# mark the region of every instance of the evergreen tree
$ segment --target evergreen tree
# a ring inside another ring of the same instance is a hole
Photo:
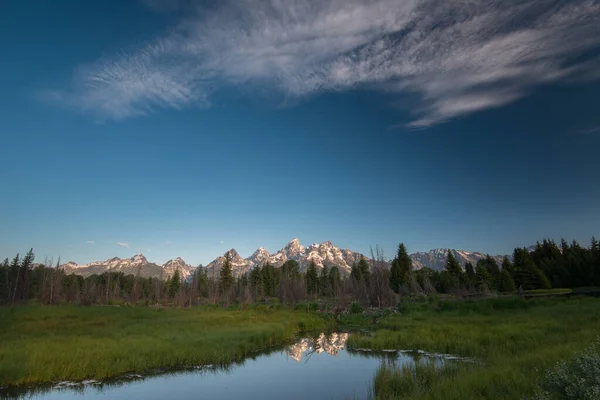
[[[390,285],[394,292],[399,293],[401,286],[407,286],[409,278],[412,268],[412,261],[408,254],[404,243],[400,243],[398,249],[397,255],[392,261],[390,272]]]
[[[8,278],[9,282],[9,302],[14,303],[16,300],[16,296],[20,270],[19,265],[20,267],[20,256],[18,253],[13,259],[9,267],[9,274]]]
[[[329,270],[328,277],[329,283],[329,287],[331,294],[335,296],[337,293],[340,286],[341,278],[341,276],[338,267],[334,266]]]
[[[478,262],[476,267],[475,274],[476,284],[477,288],[481,288],[485,285],[488,289],[492,286],[491,281],[492,283],[492,277],[485,265],[485,263],[480,263]]]
[[[330,289],[329,272],[328,268],[325,264],[321,271],[321,273],[319,279],[319,284],[320,290],[322,295],[327,296],[331,295],[330,294]]]
[[[355,280],[354,281],[358,282],[362,280],[362,275],[361,270],[356,262],[356,261],[352,264],[351,269],[351,278]]]
[[[447,251],[447,257],[445,267],[446,271],[452,276],[457,279],[461,277],[462,273],[462,269],[460,265],[453,255],[452,251],[449,248]]]
[[[504,256],[502,263],[502,270],[506,270],[514,280],[514,267],[507,256]]]
[[[168,290],[169,298],[173,299],[179,292],[181,282],[180,277],[179,271],[177,268],[170,280],[168,287],[169,288]]]
[[[364,257],[361,257],[361,258],[358,263],[358,269],[360,272],[361,279],[363,279],[366,283],[368,287],[370,285],[371,275],[369,265],[367,261]]]
[[[250,272],[250,288],[255,300],[257,300],[264,295],[263,279],[260,267],[254,267]]]
[[[551,287],[549,280],[541,270],[536,266],[530,253],[527,249],[522,248],[515,249],[513,258],[514,262],[514,282],[516,287],[522,287],[526,290],[537,289],[545,289]]]
[[[434,286],[437,292],[442,293],[449,293],[455,288],[456,280],[447,270],[443,270],[438,273],[436,270],[436,273],[431,275],[432,278],[434,278]]]
[[[298,265],[297,261],[293,260],[286,260],[288,261],[284,262],[280,269],[281,276],[294,281],[300,279],[299,265]]]
[[[234,285],[235,280],[232,274],[231,259],[229,251],[226,256],[222,266],[220,270],[219,285],[219,289],[221,293],[228,293]]]
[[[199,297],[208,298],[209,294],[209,281],[207,273],[207,269],[200,265],[197,269],[197,279],[196,277],[198,293]]]
[[[465,267],[465,278],[469,287],[471,287],[475,284],[476,280],[475,279],[475,271],[473,266],[471,262],[466,262]]]
[[[484,260],[484,264],[487,271],[491,278],[490,282],[488,286],[497,289],[500,284],[500,270],[498,265],[494,259],[494,258],[487,254]]]
[[[512,292],[516,291],[516,289],[514,281],[511,275],[508,270],[504,269],[503,268],[500,274],[500,280],[498,290],[501,292]]]
[[[0,303],[5,303],[9,301],[10,286],[9,283],[9,261],[7,257],[0,266]]]
[[[32,267],[35,257],[32,249],[30,249],[23,259],[20,266],[19,280],[18,285],[17,300],[26,301],[29,297],[28,292],[30,281],[30,271]]]
[[[279,284],[277,271],[276,271],[274,266],[267,262],[262,266],[261,274],[263,281],[264,295],[267,297],[271,297],[275,296],[275,291]]]
[[[306,272],[306,286],[308,295],[315,295],[318,291],[318,283],[319,279],[316,264],[311,260]]]

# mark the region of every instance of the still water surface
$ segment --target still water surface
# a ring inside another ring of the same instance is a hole
[[[119,381],[71,386],[67,383],[57,384],[49,387],[33,389],[14,398],[26,398],[39,400],[94,399],[178,399],[182,400],[197,399],[364,399],[369,397],[373,377],[378,367],[383,363],[392,363],[398,366],[415,362],[414,356],[399,352],[388,352],[380,353],[348,351],[345,346],[348,335],[343,332],[304,338],[292,345],[249,358],[227,367],[208,367],[144,377],[134,375]],[[443,360],[439,359],[434,361],[441,364]]]

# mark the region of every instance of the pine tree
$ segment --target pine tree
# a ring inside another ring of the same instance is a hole
[[[536,266],[530,253],[527,249],[522,248],[515,249],[513,258],[514,262],[514,282],[516,287],[522,287],[526,290],[537,289],[543,289],[550,288],[551,285],[546,275]]]
[[[298,265],[297,261],[293,260],[288,260],[283,263],[283,264],[280,269],[280,271],[281,275],[289,280],[293,280],[294,281],[300,279],[299,265]]]
[[[229,251],[226,255],[225,260],[220,270],[219,289],[221,293],[228,293],[233,286],[235,281],[232,274],[231,259]]]
[[[179,271],[180,270],[176,269],[169,283],[168,290],[169,298],[173,299],[179,292],[180,286],[180,276]]]
[[[14,303],[16,300],[16,296],[19,278],[20,268],[19,269],[20,263],[20,256],[18,253],[13,259],[9,267],[9,291],[10,289],[9,296],[9,302]]]
[[[209,294],[209,281],[207,273],[207,269],[201,265],[197,269],[196,276],[198,295],[199,297],[208,298]]]
[[[485,267],[491,278],[489,285],[495,289],[499,288],[500,280],[500,270],[496,262],[493,257],[488,254],[484,259],[484,263]]]
[[[273,266],[267,262],[263,266],[261,270],[261,274],[263,282],[264,294],[267,297],[273,297],[275,294],[275,290],[278,285],[277,274],[275,270],[274,266]]]
[[[351,267],[351,276],[354,281],[358,282],[362,280],[362,275],[361,270],[356,262],[354,262]]]
[[[0,303],[7,303],[9,300],[10,287],[9,282],[9,261],[7,257],[0,266]]]
[[[451,250],[449,248],[447,251],[447,257],[445,267],[446,271],[452,276],[459,279],[462,273],[462,270],[459,263],[458,262],[455,258]]]
[[[321,294],[325,296],[329,296],[330,294],[330,289],[329,272],[328,268],[325,264],[321,271],[321,273],[319,279],[319,283]]]
[[[371,277],[369,265],[367,261],[364,257],[361,257],[361,258],[358,263],[358,269],[360,272],[361,279],[364,280],[368,287],[370,284]]]
[[[514,292],[516,289],[514,281],[508,270],[504,269],[503,268],[500,274],[500,283],[498,289],[501,292]]]
[[[316,294],[318,291],[318,280],[319,280],[317,271],[316,264],[311,260],[306,272],[306,283],[307,293],[310,295]]]
[[[485,263],[479,263],[478,261],[475,271],[476,284],[477,288],[482,288],[485,284],[485,287],[489,288],[491,287],[492,277],[485,266]]]
[[[466,262],[465,265],[465,278],[469,287],[472,288],[476,281],[475,280],[475,271],[473,266],[471,262]]]
[[[392,261],[390,272],[390,285],[394,292],[399,293],[401,286],[407,286],[409,279],[409,275],[412,269],[412,261],[406,250],[404,243],[400,243],[398,249],[397,255]]]
[[[341,277],[338,267],[334,266],[329,270],[328,277],[329,283],[329,287],[331,294],[335,296],[336,295],[340,285]]]
[[[261,268],[255,266],[250,272],[250,287],[255,300],[256,302],[260,297],[264,296],[264,290],[262,273]]]
[[[514,280],[514,267],[507,256],[504,256],[501,267],[502,267],[502,270],[506,270]]]

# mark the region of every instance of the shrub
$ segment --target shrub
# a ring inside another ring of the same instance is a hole
[[[538,389],[536,394],[532,399],[537,400],[595,400],[600,399],[600,336],[594,345],[579,353],[576,353],[573,359],[560,362],[546,374],[545,378],[538,382]]]
[[[363,313],[363,308],[359,303],[353,302],[351,305],[350,309],[350,313],[355,314],[359,314]]]

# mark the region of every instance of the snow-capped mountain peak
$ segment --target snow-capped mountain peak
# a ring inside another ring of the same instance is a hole
[[[187,264],[179,257],[174,260],[170,260],[161,266],[148,261],[142,254],[138,254],[128,259],[122,259],[115,257],[105,261],[97,261],[87,264],[78,264],[72,261],[61,266],[67,274],[74,273],[85,277],[106,272],[122,272],[126,274],[137,275],[144,277],[150,277],[164,279],[174,274],[175,270],[179,270],[180,276],[185,280],[196,268]]]
[[[329,267],[336,265],[340,269],[342,273],[349,273],[352,263],[358,260],[361,255],[348,250],[342,250],[336,246],[330,241],[319,244],[315,244],[304,247],[300,242],[298,238],[294,238],[280,250],[272,254],[262,247],[258,249],[249,257],[245,259],[241,258],[234,263],[232,258],[232,272],[238,276],[246,273],[253,268],[260,267],[267,262],[276,267],[280,267],[284,263],[289,260],[297,261],[301,270],[305,270],[312,260],[320,269],[325,265]],[[220,270],[225,256],[216,259],[207,265],[208,270]]]

